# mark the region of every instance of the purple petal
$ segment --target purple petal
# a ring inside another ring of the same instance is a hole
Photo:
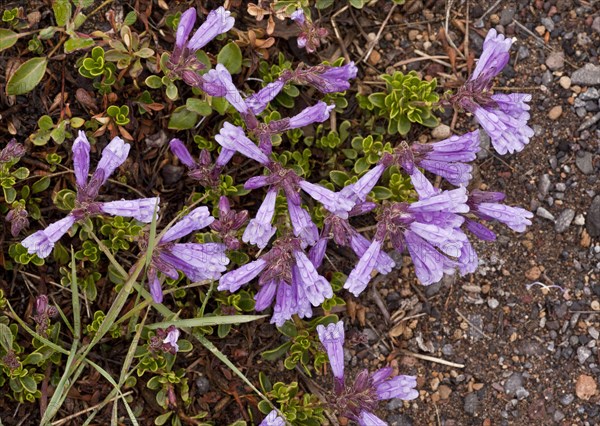
[[[291,20],[295,21],[298,25],[302,26],[305,22],[305,18],[304,13],[302,9],[298,9],[292,13],[290,17]]]
[[[358,181],[343,188],[339,193],[356,203],[365,201],[368,194],[378,182],[386,168],[383,164],[379,164],[362,176]]]
[[[22,245],[26,248],[29,254],[35,254],[41,258],[46,258],[51,252],[56,242],[65,234],[66,234],[76,221],[75,217],[70,214],[64,218],[51,224],[43,230],[41,230],[29,236],[22,241]]]
[[[367,286],[371,278],[371,273],[376,267],[378,256],[381,250],[381,241],[373,240],[369,247],[350,274],[343,287],[355,295],[357,298]]]
[[[176,353],[179,349],[177,342],[180,335],[180,331],[176,328],[172,326],[168,327],[171,328],[168,332],[167,336],[166,337],[163,341],[163,343],[168,344],[169,344],[175,349]]]
[[[148,282],[150,293],[153,299],[154,303],[163,303],[163,294],[161,284],[154,269],[150,268],[147,274]]]
[[[188,8],[180,17],[178,25],[176,32],[176,40],[175,42],[176,48],[183,50],[191,32],[194,26],[196,18],[196,12],[195,8]]]
[[[430,244],[412,232],[407,230],[404,235],[408,250],[413,261],[417,277],[423,285],[429,285],[437,282],[441,280],[445,271],[447,258],[439,252]]]
[[[443,178],[453,185],[457,186],[464,185],[466,186],[472,178],[472,166],[467,164],[456,162],[449,162],[426,159],[419,162],[419,166],[430,172]]]
[[[326,251],[328,240],[327,238],[320,238],[314,246],[310,250],[308,256],[313,265],[318,269],[321,265]]]
[[[256,245],[262,249],[266,247],[269,241],[276,231],[276,228],[272,227],[271,224],[275,210],[275,205],[278,189],[270,189],[267,193],[259,209],[255,218],[251,220],[246,228],[242,237],[242,241]]]
[[[533,217],[532,213],[524,209],[518,207],[514,207],[496,203],[481,203],[476,206],[475,214],[484,219],[494,219],[504,224],[516,232],[524,232],[527,226],[530,226],[532,223],[529,219]]]
[[[231,159],[235,153],[235,150],[231,150],[223,147],[222,148],[217,159],[215,163],[217,167],[223,167],[228,164],[228,163]]]
[[[469,80],[474,80],[480,77],[487,81],[499,74],[509,61],[509,53],[512,43],[512,39],[506,39],[504,35],[498,34],[495,29],[490,29],[484,42],[482,55],[480,56],[475,69]]]
[[[274,324],[280,328],[287,320],[291,319],[293,315],[297,313],[297,306],[296,299],[293,288],[289,285],[281,281],[277,285],[276,302],[273,310],[273,314],[270,323]]]
[[[478,238],[484,241],[496,241],[496,234],[485,226],[472,220],[467,219],[465,222],[465,227],[471,232]]]
[[[77,186],[79,188],[84,188],[87,184],[90,162],[90,144],[86,136],[85,132],[80,130],[76,139],[73,144],[72,150],[73,152],[73,163]]]
[[[256,189],[269,185],[269,181],[267,176],[256,176],[249,179],[245,182],[244,187],[245,189],[250,190]]]
[[[293,229],[294,235],[302,240],[303,244],[310,246],[314,245],[318,239],[318,229],[312,220],[308,212],[301,207],[301,206],[294,203],[288,198],[287,202],[288,206],[288,210]]]
[[[266,108],[270,101],[274,99],[281,91],[285,85],[285,81],[279,79],[275,81],[270,83],[258,92],[252,95],[245,99],[246,104],[253,114],[259,114]]]
[[[183,237],[193,232],[203,228],[211,224],[215,219],[211,216],[207,207],[202,206],[195,209],[187,215],[183,217],[180,221],[174,224],[170,229],[166,231],[163,237],[161,238],[160,243],[166,243]]]
[[[101,211],[107,214],[115,216],[132,217],[141,222],[146,223],[151,223],[156,209],[157,215],[159,210],[159,199],[158,197],[133,200],[123,200],[101,203],[100,208]]]
[[[349,80],[356,78],[357,72],[358,70],[353,61],[343,66],[338,67],[324,66],[319,66],[317,71],[315,70],[307,75],[305,79],[301,79],[303,83],[310,84],[323,93],[343,92],[349,88],[350,86]]]
[[[179,160],[189,168],[193,169],[197,166],[196,162],[193,158],[188,150],[181,140],[175,138],[171,140],[169,145],[172,152]]]
[[[358,257],[363,257],[366,251],[367,251],[371,244],[365,237],[355,232],[351,237],[350,241],[350,245],[352,249]],[[383,274],[387,274],[393,270],[395,263],[391,257],[387,253],[380,251],[377,259],[375,267],[379,273]]]
[[[426,199],[431,197],[440,193],[442,191],[439,189],[434,187],[424,174],[417,168],[415,167],[410,175],[411,182],[413,185],[420,199]]]
[[[202,244],[196,243],[173,244],[169,249],[160,253],[159,258],[184,273],[191,281],[196,282],[206,280],[215,280],[221,277],[221,273],[225,271],[228,264],[229,260],[225,254],[226,245],[219,243],[204,243]]]
[[[256,311],[261,311],[265,309],[271,305],[275,297],[277,291],[278,281],[276,280],[270,280],[262,285],[259,291],[256,293],[255,298],[256,303],[255,308]]]
[[[284,419],[279,416],[277,411],[276,410],[272,410],[259,425],[260,426],[285,426],[285,422]]]
[[[314,306],[319,306],[326,299],[333,297],[333,292],[330,284],[325,278],[318,274],[315,267],[305,254],[300,251],[294,251],[294,255],[299,276],[297,278],[301,281],[303,289],[308,299],[312,304]]]
[[[258,260],[251,262],[225,274],[220,278],[219,283],[218,290],[221,291],[227,290],[233,293],[259,275],[264,270],[267,265],[266,261],[262,259],[258,259]]]
[[[376,386],[383,382],[389,377],[390,377],[393,372],[393,368],[391,367],[384,367],[374,372],[376,373],[371,374],[371,381],[373,386]]]
[[[218,63],[215,69],[211,70],[203,76],[205,83],[203,86],[203,90],[209,95],[214,96],[225,97],[228,102],[241,114],[245,114],[248,112],[248,108],[240,93],[232,80],[232,76],[223,64]]]
[[[388,424],[375,415],[369,411],[364,410],[360,412],[360,416],[357,420],[358,426],[388,426]]]
[[[193,52],[203,47],[219,35],[228,31],[232,28],[235,22],[234,18],[230,16],[230,12],[225,10],[222,6],[209,13],[205,21],[195,33],[190,40],[188,44],[188,49]]]
[[[380,400],[385,400],[394,398],[398,398],[404,400],[411,400],[415,399],[419,396],[419,392],[415,389],[417,385],[416,377],[414,376],[398,375],[377,385],[376,388],[377,395]]]
[[[344,325],[342,321],[335,323],[331,323],[326,326],[319,324],[316,329],[320,340],[324,347],[327,353],[334,377],[338,380],[342,382],[344,381],[344,356],[343,347],[345,335],[344,334]]]
[[[535,132],[526,124],[530,116],[528,112],[529,106],[525,103],[531,100],[531,95],[525,94],[512,93],[507,95],[493,95],[492,98],[496,103],[497,107],[478,107],[474,109],[473,113],[478,121],[486,132],[490,136],[492,144],[496,151],[502,155],[521,151],[529,142]]]
[[[348,212],[351,210],[355,203],[340,193],[336,193],[322,186],[313,184],[303,180],[302,179],[299,183],[300,188],[310,195],[315,200],[322,204],[327,210],[342,218],[348,218]]]
[[[219,134],[215,136],[215,140],[222,146],[227,149],[234,150],[264,165],[269,164],[269,159],[251,140],[247,138],[242,128],[231,124],[227,122],[225,122]]]
[[[335,105],[327,105],[324,101],[319,101],[314,105],[306,108],[298,114],[290,118],[288,124],[287,129],[301,128],[314,123],[320,123],[328,119],[331,111],[335,108]]]
[[[426,159],[437,161],[454,162],[469,162],[476,159],[476,155],[480,150],[480,140],[479,131],[473,131],[460,136],[454,135],[447,139],[437,142],[425,145],[417,144],[413,144],[412,149],[418,151],[420,147],[426,147],[427,151],[425,155]]]
[[[120,137],[116,137],[111,140],[111,142],[103,149],[101,158],[96,168],[96,172],[102,171],[103,172],[101,185],[105,183],[108,178],[114,171],[117,168],[124,163],[127,158],[130,149],[130,145],[125,143]]]
[[[467,198],[466,188],[462,187],[448,191],[443,191],[442,193],[427,198],[421,199],[417,202],[413,203],[408,207],[411,212],[439,212],[441,211],[455,213],[466,213],[470,210],[466,202]]]
[[[461,276],[471,273],[475,272],[479,264],[477,255],[469,240],[463,243],[460,254],[458,257],[458,265]]]

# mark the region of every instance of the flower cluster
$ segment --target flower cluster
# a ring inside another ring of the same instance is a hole
[[[23,240],[22,244],[30,254],[36,254],[41,258],[47,257],[51,252],[56,242],[77,222],[96,215],[107,215],[131,217],[141,222],[147,223],[151,222],[155,211],[158,212],[159,198],[146,198],[134,200],[122,200],[107,202],[96,201],[101,187],[118,167],[124,163],[127,158],[130,146],[117,136],[103,149],[101,158],[94,173],[88,181],[88,176],[90,165],[90,144],[84,132],[80,130],[79,135],[73,144],[73,161],[77,193],[75,201],[75,208],[64,218],[31,235]]]
[[[344,356],[343,347],[345,334],[343,321],[326,325],[318,325],[317,330],[319,338],[327,353],[334,378],[334,391],[330,402],[332,407],[341,415],[355,421],[362,426],[378,426],[387,424],[380,419],[373,413],[377,408],[379,401],[396,398],[408,401],[416,398],[420,395],[416,389],[416,377],[403,375],[392,377],[393,369],[387,366],[373,373],[364,370],[356,376],[353,383],[348,384],[344,373]]]

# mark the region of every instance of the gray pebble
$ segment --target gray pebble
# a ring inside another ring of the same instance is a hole
[[[536,212],[536,215],[539,217],[553,221],[555,220],[554,216],[547,210],[543,207],[539,207]]]
[[[571,76],[572,84],[586,86],[600,85],[600,66],[589,63],[583,67],[573,72]]]
[[[548,193],[552,184],[550,178],[551,177],[547,174],[543,174],[540,178],[540,180],[538,184],[538,190],[543,199],[544,198],[548,195]]]
[[[562,411],[558,410],[556,410],[553,415],[553,417],[554,421],[558,423],[558,422],[562,421],[565,417],[565,415]]]
[[[555,186],[555,190],[559,192],[565,192],[566,190],[566,184],[561,182],[562,183],[557,183]]]
[[[588,232],[591,237],[600,237],[600,194],[593,199],[593,200],[589,210],[586,217],[586,228]]]
[[[541,23],[546,27],[547,31],[552,32],[554,29],[555,25],[552,19],[548,17],[545,17],[541,19]]]
[[[555,71],[563,68],[565,62],[564,53],[560,51],[556,51],[551,53],[550,54],[546,59],[545,63],[548,68],[553,71]]]
[[[581,93],[578,97],[578,99],[580,99],[584,101],[595,100],[599,99],[600,97],[600,92],[597,88],[591,87],[585,92]]]
[[[515,395],[518,389],[523,387],[523,378],[521,374],[519,373],[513,373],[506,381],[504,385],[504,388],[505,392],[509,395]]]
[[[560,233],[566,231],[569,227],[575,216],[575,211],[571,209],[564,209],[556,220],[555,227],[555,232]]]
[[[584,346],[580,346],[577,350],[577,357],[580,364],[584,364],[586,360],[590,357],[592,353],[591,349],[588,348]]]
[[[390,426],[413,426],[413,423],[414,424],[412,419],[406,415],[402,414],[392,414],[386,418],[387,421]]]
[[[197,390],[198,394],[202,395],[206,393],[210,390],[211,386],[210,387],[210,382],[205,376],[201,376],[196,379],[195,384],[196,382]]]
[[[559,400],[562,405],[566,406],[570,404],[574,401],[575,397],[573,394],[566,394],[562,396],[561,396]]]
[[[515,394],[518,400],[522,400],[528,397],[529,396],[529,392],[527,390],[522,387],[518,389],[517,390]]]
[[[529,49],[525,46],[524,45],[520,45],[518,49],[517,56],[519,60],[523,60],[528,58],[530,55]]]
[[[594,173],[593,158],[593,153],[586,151],[579,151],[576,156],[576,165],[582,173],[588,175]]]
[[[493,309],[497,308],[499,306],[499,302],[497,299],[493,298],[487,300],[487,303],[490,308]]]
[[[464,411],[471,415],[475,415],[475,414],[479,407],[479,400],[477,394],[473,392],[466,395],[464,399]]]

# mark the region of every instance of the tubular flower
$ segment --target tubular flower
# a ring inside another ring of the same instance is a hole
[[[181,140],[175,138],[170,141],[169,146],[173,154],[189,169],[188,176],[199,182],[202,186],[212,188],[217,187],[219,183],[219,176],[223,168],[233,156],[235,151],[222,148],[221,152],[213,165],[210,154],[207,150],[202,149],[198,161],[194,160],[190,153]]]
[[[283,418],[279,416],[277,411],[276,410],[272,410],[259,425],[260,426],[285,426],[285,422]]]
[[[315,267],[303,251],[301,241],[295,237],[285,236],[278,239],[271,250],[260,258],[222,276],[219,282],[218,291],[228,290],[234,292],[258,276],[260,288],[255,297],[256,303],[255,310],[260,311],[265,309],[275,301],[275,305],[271,322],[280,326],[294,314],[298,314],[300,318],[313,316],[311,306],[319,306],[324,300],[333,296],[333,292],[330,284],[325,278],[318,274]]]
[[[493,146],[499,154],[513,153],[521,151],[529,142],[534,133],[527,123],[530,117],[529,111],[530,107],[526,104],[531,100],[531,95],[518,93],[491,95],[492,79],[499,74],[509,61],[509,51],[513,41],[497,33],[495,29],[491,29],[488,33],[484,42],[482,54],[472,75],[462,88],[449,99],[451,103],[474,114],[477,120],[490,137]]]
[[[214,243],[173,243],[173,241],[212,224],[214,220],[210,215],[207,207],[202,206],[195,209],[165,232],[153,249],[151,262],[147,272],[148,281],[153,299],[156,303],[161,303],[163,299],[162,289],[157,275],[159,271],[173,280],[178,278],[178,270],[184,273],[191,281],[214,280],[218,279],[225,270],[229,260],[225,254],[226,244]],[[142,249],[147,249],[147,240],[142,240]]]
[[[306,18],[302,9],[299,9],[292,13],[290,18],[298,25],[302,32],[298,36],[297,41],[298,47],[305,48],[308,53],[313,53],[320,47],[321,41],[326,39],[328,32],[325,28],[319,27]]]
[[[350,88],[350,84],[349,80],[356,78],[358,69],[353,61],[345,65],[339,66],[320,65],[309,67],[299,66],[296,70],[284,72],[281,77],[299,84],[309,85],[314,87],[322,93],[327,93],[342,92]]]
[[[80,130],[79,135],[73,144],[73,159],[77,193],[75,201],[75,208],[64,218],[50,225],[46,229],[38,231],[23,240],[22,245],[27,249],[29,254],[36,254],[42,258],[47,257],[51,252],[56,242],[77,222],[91,216],[104,214],[128,217],[132,217],[141,222],[151,223],[154,212],[158,212],[159,198],[149,198],[133,200],[123,200],[108,202],[100,202],[96,201],[100,187],[106,182],[111,174],[126,160],[130,147],[120,137],[115,137],[104,149],[96,170],[88,182],[88,175],[90,163],[90,145],[84,132]]]
[[[343,322],[316,326],[319,338],[328,355],[334,378],[334,390],[329,399],[330,404],[340,415],[355,421],[362,426],[388,425],[373,414],[381,400],[396,398],[404,400],[412,400],[418,397],[419,393],[416,389],[416,377],[403,375],[390,377],[393,371],[392,367],[385,367],[373,373],[364,370],[357,375],[351,385],[346,384],[344,372],[344,355],[343,351],[344,335],[344,328]]]

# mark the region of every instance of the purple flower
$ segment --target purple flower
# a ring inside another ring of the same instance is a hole
[[[176,30],[176,35],[175,48],[173,54],[171,58],[175,63],[179,62],[180,57],[186,47],[186,43],[193,28],[195,23],[196,17],[196,11],[194,8],[190,8],[180,16],[179,22],[178,26]]]
[[[464,135],[451,137],[442,141],[429,144],[423,144],[415,143],[411,147],[414,157],[414,163],[428,171],[444,178],[454,185],[466,185],[471,179],[472,166],[465,163],[475,160],[477,152],[480,150],[479,139],[479,131],[474,131]]]
[[[167,329],[167,335],[163,341],[163,343],[171,346],[175,352],[179,352],[179,347],[177,343],[178,340],[180,335],[180,331],[175,327],[170,325]]]
[[[318,239],[318,229],[312,220],[309,213],[298,204],[293,202],[289,197],[287,200],[289,215],[293,230],[294,235],[300,239],[304,247],[314,245]]]
[[[181,162],[189,168],[188,176],[197,181],[204,187],[213,188],[217,187],[219,183],[219,175],[224,167],[232,157],[235,151],[222,148],[221,152],[215,163],[213,164],[210,153],[203,149],[200,154],[198,161],[194,160],[190,153],[181,140],[175,138],[171,140],[169,145],[172,152]]]
[[[203,76],[204,80],[203,90],[211,96],[225,97],[228,102],[243,116],[248,113],[248,107],[234,83],[233,83],[231,75],[224,65],[218,63],[215,68],[211,70]]]
[[[11,236],[15,237],[23,230],[29,226],[28,213],[24,206],[20,203],[16,203],[15,207],[6,214],[5,221],[11,223]]]
[[[171,279],[179,278],[177,271],[181,271],[192,281],[217,280],[225,270],[229,260],[225,254],[226,245],[218,243],[173,243],[173,241],[184,237],[193,232],[210,225],[214,220],[210,215],[207,207],[202,206],[195,209],[166,231],[154,247],[150,266],[147,273],[151,292],[153,299],[156,303],[162,303],[163,295],[156,273],[158,270]],[[144,239],[143,248],[148,243]]]
[[[80,131],[78,136],[73,145],[73,160],[77,191],[74,209],[63,219],[50,225],[44,230],[38,231],[23,240],[22,245],[27,248],[29,254],[36,254],[42,258],[47,257],[56,243],[71,227],[74,223],[94,215],[104,214],[132,217],[142,222],[151,222],[154,212],[158,212],[158,198],[149,198],[134,200],[124,200],[108,202],[99,202],[95,201],[100,188],[114,171],[118,167],[126,160],[130,146],[117,136],[103,149],[101,158],[93,175],[88,182],[90,145],[84,132]]]
[[[297,24],[301,26],[304,25],[305,21],[305,17],[304,13],[302,9],[298,9],[292,13],[290,17],[290,19],[297,23]]]
[[[372,413],[377,408],[379,401],[395,398],[410,400],[417,398],[419,394],[416,388],[416,377],[402,375],[394,377],[390,377],[393,371],[391,367],[385,367],[371,374],[366,370],[359,373],[351,385],[347,385],[344,374],[344,355],[343,350],[344,336],[343,321],[325,326],[317,325],[317,331],[320,339],[328,355],[334,377],[334,392],[330,399],[330,405],[341,415],[355,421],[359,424],[364,426],[387,425]]]
[[[311,85],[321,92],[326,93],[342,92],[350,88],[349,80],[356,78],[357,72],[357,68],[353,62],[349,63],[338,67],[326,65],[321,65],[305,68],[301,67],[294,71],[291,71],[289,75],[285,74],[282,76],[300,84]]]
[[[510,56],[509,52],[513,42],[511,39],[507,39],[504,35],[500,34],[494,29],[490,29],[483,44],[483,51],[469,80],[473,81],[477,80],[488,83],[497,75],[501,72],[504,67],[508,64]]]
[[[203,47],[219,35],[229,31],[233,26],[235,22],[234,18],[230,16],[231,12],[227,11],[222,6],[208,13],[206,20],[194,34],[187,44],[188,49],[193,52]]]
[[[278,414],[277,410],[272,410],[259,425],[260,426],[285,426],[285,420],[281,417]]]
[[[255,114],[259,114],[267,107],[268,103],[276,97],[280,92],[286,84],[285,80],[280,78],[270,83],[258,92],[252,95],[245,99],[245,102],[249,109]]]
[[[362,256],[357,264],[348,277],[343,287],[358,297],[367,286],[371,278],[371,273],[376,268],[379,255],[381,251],[381,241],[373,240],[369,247]]]
[[[218,233],[228,250],[238,250],[241,245],[237,237],[237,232],[246,222],[248,218],[248,212],[244,210],[238,212],[231,210],[229,201],[225,196],[221,196],[219,202],[219,219],[214,221],[209,225],[212,230]]]
[[[319,27],[306,18],[302,9],[299,9],[292,13],[290,18],[301,28],[301,32],[298,36],[297,41],[298,47],[302,48],[306,48],[307,52],[310,53],[314,52],[320,45],[322,40],[325,40],[329,32],[324,28]]]
[[[24,145],[19,143],[13,138],[8,143],[0,152],[0,164],[7,163],[14,163],[24,156],[26,152]]]
[[[229,150],[236,151],[249,158],[253,159],[261,164],[266,165],[270,163],[270,159],[249,139],[245,135],[244,131],[241,127],[235,126],[227,122],[225,122],[219,134],[215,136],[215,140],[223,147]]]
[[[276,228],[272,227],[271,224],[275,210],[275,203],[277,195],[277,189],[270,189],[267,194],[260,207],[255,218],[250,221],[243,235],[242,239],[244,242],[257,245],[261,249],[265,248],[271,238],[276,233]]]
[[[530,116],[529,111],[529,106],[525,103],[531,101],[531,94],[491,94],[492,80],[505,67],[509,60],[509,52],[512,42],[492,29],[488,33],[484,42],[483,52],[473,73],[467,82],[455,95],[450,98],[451,103],[474,114],[477,120],[490,137],[492,144],[498,153],[502,154],[520,152],[528,143],[535,132],[526,124]]]
[[[327,352],[333,375],[335,379],[336,387],[343,387],[344,381],[344,355],[343,346],[345,337],[343,321],[340,321],[336,323],[331,323],[326,326],[319,324],[317,327],[317,332],[320,340]]]
[[[503,155],[509,153],[520,152],[529,142],[534,133],[533,129],[527,125],[530,116],[529,112],[530,107],[525,103],[531,101],[531,95],[527,94],[514,93],[512,94],[501,94],[490,96],[494,106],[480,106],[471,111],[475,116],[480,124],[490,137],[492,144],[498,153]]]
[[[522,208],[509,206],[499,203],[505,199],[505,194],[498,192],[487,192],[476,190],[469,194],[468,204],[471,209],[471,213],[480,219],[488,221],[496,220],[504,224],[516,232],[524,232],[528,226],[533,223],[529,220],[533,217],[532,213]],[[491,240],[495,239],[495,234],[483,225],[468,220],[466,227],[478,237],[484,240]]]
[[[294,314],[298,314],[301,318],[312,316],[311,304],[318,307],[326,298],[333,298],[333,292],[328,281],[317,273],[316,269],[302,249],[302,242],[296,237],[283,236],[276,241],[273,248],[257,260],[247,264],[222,276],[219,282],[218,291],[228,290],[234,292],[260,275],[259,280],[260,289],[255,298],[257,311],[263,310],[275,301],[273,316],[271,322],[280,326]]]

